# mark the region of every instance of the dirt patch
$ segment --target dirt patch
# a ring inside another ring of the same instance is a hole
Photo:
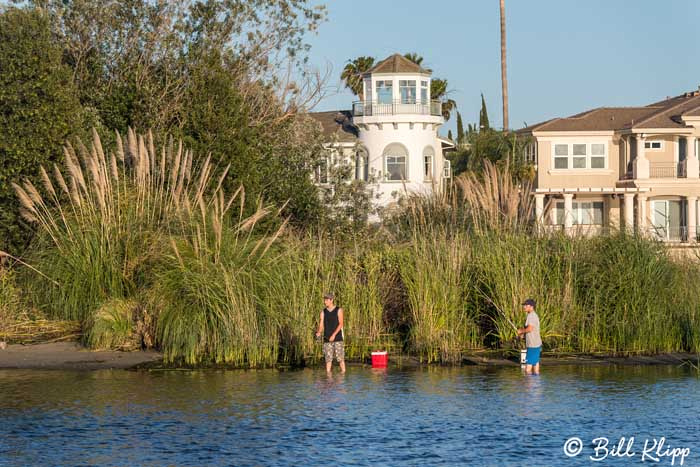
[[[163,358],[161,353],[153,351],[122,352],[116,351],[93,351],[85,348],[74,342],[62,342],[31,345],[21,345],[17,344],[9,345],[4,350],[0,350],[0,368],[8,369],[12,368],[19,369],[66,369],[73,370],[122,369],[131,368],[143,363],[157,361]]]

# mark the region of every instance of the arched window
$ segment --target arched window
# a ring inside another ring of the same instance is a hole
[[[355,179],[359,180],[368,181],[368,171],[369,157],[366,148],[361,147],[356,151],[355,166]]]
[[[433,180],[434,176],[434,170],[435,152],[432,146],[426,146],[423,151],[424,180],[428,181]]]
[[[408,152],[404,146],[398,143],[392,143],[385,148],[383,153],[385,168],[385,178],[389,181],[400,181],[408,179]]]

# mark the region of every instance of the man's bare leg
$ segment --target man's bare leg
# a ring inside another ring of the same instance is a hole
[[[526,374],[532,374],[533,368],[533,366],[529,364],[527,364],[525,368],[525,369]]]
[[[340,366],[341,373],[345,373],[346,372],[346,368],[344,360],[343,360],[339,362],[339,366]]]
[[[329,374],[331,372],[332,368],[332,361],[328,361],[330,362],[326,362],[326,370]]]
[[[534,366],[534,374],[538,375],[540,372],[540,366],[539,362],[535,365]]]

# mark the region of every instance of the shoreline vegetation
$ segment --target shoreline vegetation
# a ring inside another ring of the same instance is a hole
[[[694,260],[672,259],[662,244],[624,233],[588,238],[534,230],[530,190],[526,183],[516,181],[507,165],[486,164],[482,172],[459,176],[449,192],[434,198],[408,197],[377,226],[369,226],[353,234],[291,227],[281,208],[258,201],[252,210],[242,187],[229,193],[224,183],[229,168],[214,165],[209,158],[200,158],[171,139],[158,147],[153,137],[129,131],[125,137],[117,133],[106,151],[96,131],[89,148],[79,141],[65,147],[65,166],[41,167],[41,185],[26,181],[13,184],[25,219],[36,224],[38,233],[22,261],[31,268],[8,260],[0,271],[0,317],[5,335],[14,323],[45,319],[80,323],[81,343],[91,348],[117,350],[158,349],[166,365],[256,368],[315,365],[322,357],[313,336],[323,291],[333,291],[346,312],[346,355],[349,361],[365,361],[372,350],[383,349],[429,364],[462,364],[465,357],[482,351],[507,352],[520,348],[512,324],[525,320],[519,304],[528,296],[537,299],[545,350],[549,355],[588,354],[623,355],[700,354],[700,297],[691,285],[700,282],[700,265]]]

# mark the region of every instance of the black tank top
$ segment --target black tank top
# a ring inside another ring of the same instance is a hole
[[[333,310],[323,309],[324,342],[329,342],[330,337],[338,326],[339,323],[338,314],[339,307],[336,306]],[[343,341],[343,334],[341,329],[336,335],[334,342]]]

